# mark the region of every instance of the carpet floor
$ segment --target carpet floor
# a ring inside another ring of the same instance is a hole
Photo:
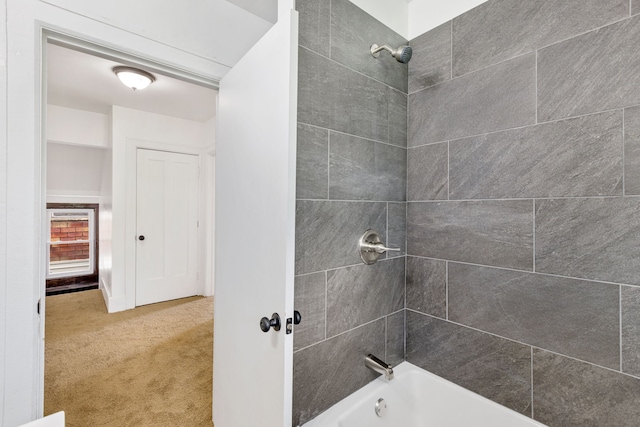
[[[213,346],[213,298],[194,297],[150,305],[118,313],[107,314],[100,289],[82,292],[52,296],[46,298],[45,363],[45,415],[64,410],[66,414],[67,427],[128,426],[144,427],[151,426],[211,427]]]

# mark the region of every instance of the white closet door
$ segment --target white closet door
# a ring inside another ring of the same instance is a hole
[[[140,149],[137,152],[137,211],[136,286],[136,306],[154,303],[196,295],[198,290],[197,264],[198,194],[198,156],[150,150]]]

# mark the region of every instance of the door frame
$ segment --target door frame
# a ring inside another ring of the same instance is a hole
[[[43,261],[46,255],[44,246],[47,236],[47,228],[44,223],[46,216],[47,140],[46,136],[47,108],[47,68],[46,45],[50,43],[132,66],[137,66],[190,83],[215,89],[219,86],[220,76],[207,72],[198,72],[184,69],[166,62],[159,56],[147,55],[146,58],[120,43],[110,43],[104,40],[100,40],[82,31],[75,30],[35,20],[35,32],[34,61],[38,70],[35,74],[36,95],[33,101],[36,113],[35,117],[34,164],[36,175],[34,182],[34,192],[35,198],[33,255],[37,270],[34,291],[38,303],[33,312],[37,321],[32,335],[35,341],[34,375],[33,379],[35,392],[31,406],[34,413],[32,418],[41,418],[44,413],[44,354],[46,295],[46,267]],[[130,174],[130,153],[133,152],[133,169],[135,178],[135,155],[138,147],[163,151],[182,152],[186,154],[198,155],[201,169],[203,154],[208,149],[199,149],[141,140],[132,140],[126,147],[128,158],[126,168]],[[133,289],[131,293],[130,264],[128,260],[124,268],[127,273],[126,301],[130,308],[135,308],[135,269],[133,273]],[[131,200],[131,187],[133,187],[133,226],[135,234],[135,186],[128,186],[127,191],[127,203]],[[130,206],[127,204],[126,225],[127,234],[130,230]],[[128,255],[132,252],[128,243],[124,248]],[[132,255],[135,261],[135,243]],[[100,287],[104,295],[104,287],[100,282]],[[25,325],[25,333],[31,326]],[[6,323],[13,323],[8,318]]]
[[[124,249],[125,263],[125,290],[124,309],[132,309],[136,307],[136,277],[137,255],[137,232],[136,228],[137,210],[137,185],[128,185],[126,193],[125,230],[126,237]],[[178,154],[194,155],[198,157],[198,165],[202,171],[203,154],[201,149],[172,144],[144,140],[133,138],[126,138],[126,165],[125,176],[135,180],[137,175],[137,149],[144,149],[156,151],[170,152]],[[198,230],[198,257],[202,247],[202,239],[205,237],[201,226]],[[202,202],[198,199],[198,220],[202,222],[200,206]],[[199,188],[203,185],[202,173],[199,173],[198,182]],[[119,311],[120,305],[113,307],[108,311]],[[199,279],[199,287],[204,291],[203,281]],[[197,259],[198,270],[202,275],[200,263]],[[122,303],[116,299],[117,304]]]

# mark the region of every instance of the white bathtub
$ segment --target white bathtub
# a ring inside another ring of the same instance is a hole
[[[317,417],[306,423],[303,427],[487,427],[545,427],[544,425],[415,366],[406,361],[394,368],[394,378],[391,382],[381,377],[339,402]],[[387,405],[383,418],[376,415],[376,404],[381,397]]]

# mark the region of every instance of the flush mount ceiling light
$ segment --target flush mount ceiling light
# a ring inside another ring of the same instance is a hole
[[[124,66],[117,66],[112,69],[122,83],[126,86],[134,90],[141,90],[145,88],[155,81],[155,77],[151,74],[145,71],[136,68]]]

